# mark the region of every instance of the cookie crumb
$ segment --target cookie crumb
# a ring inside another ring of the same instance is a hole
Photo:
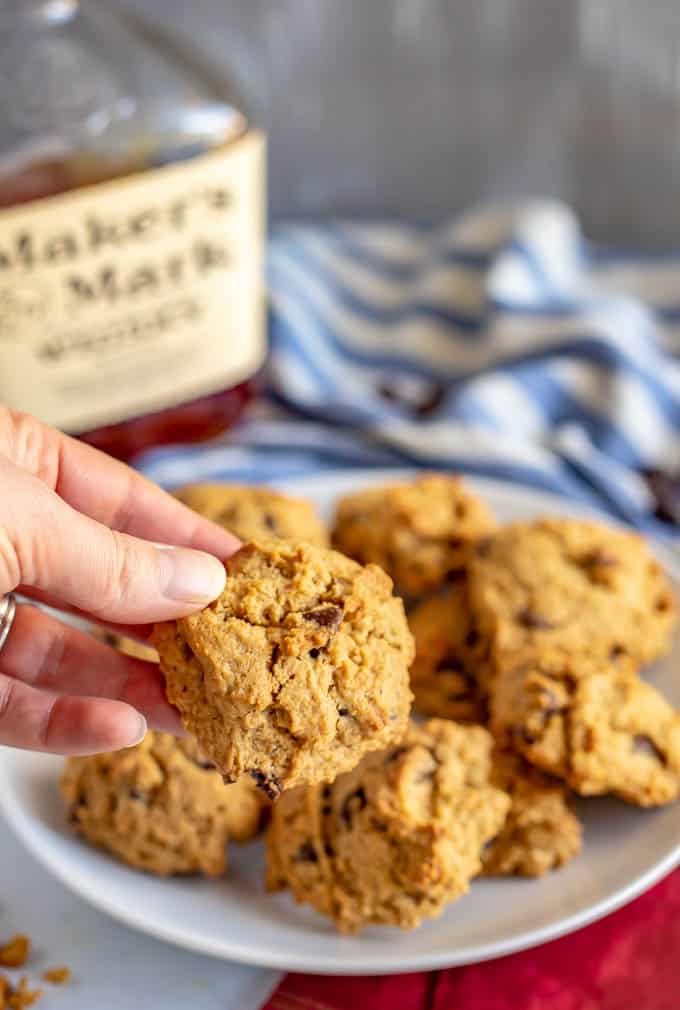
[[[30,990],[28,986],[28,980],[26,976],[22,976],[17,987],[13,988],[9,979],[5,976],[0,976],[0,1010],[24,1010],[34,1004],[42,997],[43,993],[41,989]]]
[[[68,983],[71,978],[71,972],[69,968],[65,966],[60,966],[51,968],[43,972],[42,978],[46,981],[54,985],[60,985]]]
[[[30,949],[30,939],[26,936],[21,934],[17,934],[0,948],[0,966],[8,968],[15,968],[22,967],[25,963],[28,957]]]

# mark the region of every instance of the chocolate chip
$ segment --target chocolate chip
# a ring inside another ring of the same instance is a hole
[[[646,755],[654,758],[664,765],[666,764],[666,757],[656,746],[650,737],[643,735],[637,735],[633,738],[632,745],[633,753]]]
[[[270,530],[274,531],[277,529],[277,525],[276,521],[272,515],[266,512],[263,516],[263,521],[266,527]]]
[[[347,796],[342,806],[341,812],[341,816],[347,827],[351,826],[351,822],[354,815],[362,810],[366,807],[367,803],[366,795],[362,786]]]
[[[324,845],[324,851],[327,857],[332,858],[334,855],[334,851],[330,843],[326,842]]]
[[[476,543],[475,550],[476,555],[481,558],[488,557],[492,544],[492,537],[486,537],[481,539]]]
[[[322,797],[326,799],[330,798],[331,794],[332,791],[330,786],[328,785],[324,785],[322,791]]]
[[[343,618],[343,610],[340,606],[330,605],[308,611],[302,614],[303,618],[312,622],[321,627],[328,627],[337,630],[342,622]]]
[[[455,568],[447,571],[445,575],[445,581],[449,584],[453,584],[458,582],[462,580],[465,576],[465,570],[460,568]]]
[[[609,655],[610,660],[617,660],[626,655],[627,650],[619,644],[614,644],[610,650]]]
[[[262,771],[257,769],[251,769],[248,773],[253,779],[258,787],[270,800],[274,801],[280,796],[282,789],[281,783],[276,777],[268,775]]]
[[[527,607],[517,615],[517,619],[520,624],[528,629],[537,630],[549,630],[555,628],[555,624],[535,611]]]
[[[541,712],[543,726],[547,726],[552,717],[557,714],[566,710],[566,706],[561,704],[557,696],[553,692],[546,688],[544,688],[541,693],[540,699],[542,707]],[[540,739],[541,733],[536,734],[528,729],[526,726],[514,727],[511,728],[511,734],[522,741],[527,744],[532,745]]]
[[[393,762],[397,760],[400,756],[407,752],[409,748],[405,746],[395,748],[391,753],[387,755],[385,759],[384,764],[388,764]]]
[[[583,744],[583,748],[586,753],[591,753],[595,748],[595,737],[592,729],[588,728],[584,733]]]
[[[321,810],[322,816],[328,816],[332,813],[332,808],[329,804],[325,804],[321,806]]]
[[[455,673],[465,677],[466,675],[457,657],[450,653],[446,653],[434,668],[434,672],[438,674],[446,672],[447,673]]]
[[[468,632],[465,639],[465,643],[467,647],[472,648],[479,644],[481,636],[480,635],[476,628],[471,628]]]
[[[293,857],[293,862],[305,862],[314,863],[318,862],[318,855],[311,841],[306,841],[302,843]]]
[[[585,556],[582,562],[585,566],[610,567],[615,567],[619,565],[619,560],[616,556],[609,554],[603,549],[596,549]]]
[[[469,698],[470,692],[468,687],[462,687],[457,693],[452,692],[446,695],[446,700],[453,702],[459,702],[465,699],[465,700]]]
[[[340,717],[344,717],[349,716],[350,712],[349,708],[345,707],[339,707],[337,711]]]
[[[310,658],[315,659],[320,655],[321,650],[317,648],[314,648],[309,650],[308,654]]]

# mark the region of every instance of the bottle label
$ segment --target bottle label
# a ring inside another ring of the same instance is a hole
[[[254,130],[233,143],[188,160],[0,211],[0,402],[34,414],[54,426],[76,433],[114,423],[229,388],[250,377],[262,364],[265,352],[265,312],[263,278],[264,203],[264,137]]]

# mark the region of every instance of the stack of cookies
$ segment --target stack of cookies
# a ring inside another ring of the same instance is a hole
[[[466,550],[466,563],[445,570],[434,593],[432,577],[421,582],[421,598],[410,608],[409,621],[416,643],[416,657],[410,673],[416,708],[425,714],[488,725],[496,741],[494,755],[495,783],[512,795],[514,801],[504,830],[487,851],[484,871],[535,875],[562,864],[580,851],[580,827],[569,805],[570,792],[586,796],[611,793],[640,806],[659,805],[675,799],[680,789],[680,718],[664,698],[639,676],[642,667],[669,652],[677,618],[675,601],[664,572],[639,536],[598,523],[564,518],[547,518],[490,529],[489,518],[468,500],[464,515],[477,517],[476,528],[439,527],[440,551],[447,535]],[[398,520],[380,534],[384,568],[398,580],[403,566],[395,558],[397,537],[392,531],[408,526],[413,533],[410,569],[418,568],[418,534],[423,538],[423,558],[433,557],[432,524],[426,533],[419,517],[409,512],[420,488],[430,515],[451,514],[463,491],[456,477],[426,477],[410,484],[353,495],[339,504],[335,543],[347,550],[346,519],[361,512],[363,525],[378,522],[379,500],[389,502],[387,513]],[[403,588],[412,598],[417,587],[412,577]]]
[[[412,928],[464,893],[478,874],[537,876],[569,862],[581,848],[581,826],[571,804],[572,795],[613,794],[640,806],[668,803],[680,792],[680,715],[640,676],[641,667],[669,651],[677,612],[667,578],[639,536],[590,522],[550,518],[499,526],[487,506],[457,477],[433,474],[402,484],[363,490],[340,500],[331,537],[309,503],[260,488],[197,484],[177,493],[184,502],[249,541],[228,563],[229,577],[222,596],[202,612],[157,627],[153,637],[171,700],[191,735],[182,742],[156,733],[125,753],[69,761],[62,786],[77,830],[132,864],[157,873],[224,872],[225,841],[251,838],[267,818],[267,887],[288,890],[350,932],[372,923]],[[408,720],[412,696],[415,710],[430,721]]]

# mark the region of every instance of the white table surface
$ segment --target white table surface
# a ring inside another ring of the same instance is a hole
[[[37,1006],[41,1010],[254,1010],[264,1003],[278,980],[278,972],[233,964],[179,949],[127,928],[87,905],[54,879],[24,850],[0,815],[0,942],[19,932],[29,935],[34,946],[30,959],[23,971],[8,973],[14,978],[27,973],[31,982],[44,988],[46,994]],[[60,988],[39,981],[45,968],[64,964],[71,968],[73,980]]]

